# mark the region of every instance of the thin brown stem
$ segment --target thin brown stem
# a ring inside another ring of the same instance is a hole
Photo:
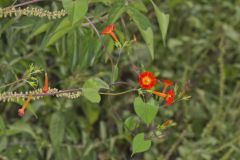
[[[100,40],[102,40],[101,36],[99,32],[94,24],[89,18],[85,16],[85,18],[92,27],[96,33]]]
[[[133,92],[135,92],[139,90],[137,89],[130,89],[132,90],[122,91],[124,92],[112,93],[100,92],[99,94],[112,96],[116,96],[128,93]]]

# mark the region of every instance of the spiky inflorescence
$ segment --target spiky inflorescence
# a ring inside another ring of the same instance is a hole
[[[53,11],[53,12],[46,10],[45,10],[41,8],[32,8],[28,7],[23,9],[20,8],[9,7],[5,8],[0,8],[0,18],[4,17],[19,16],[32,16],[43,17],[47,17],[49,19],[55,19],[60,18],[66,15],[68,13],[64,10],[58,11]]]
[[[0,101],[6,102],[15,102],[21,100],[19,99],[23,100],[29,96],[31,93],[32,97],[33,95],[32,100],[36,100],[44,97],[45,96],[51,96],[62,97],[66,98],[73,99],[77,98],[81,96],[81,90],[79,89],[60,90],[59,90],[55,88],[49,88],[49,89],[48,93],[42,93],[42,89],[40,89],[40,88],[35,90],[23,93],[23,92],[18,93],[16,92],[5,92],[0,94]]]

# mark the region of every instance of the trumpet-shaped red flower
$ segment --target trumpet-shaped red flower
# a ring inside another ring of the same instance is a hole
[[[162,80],[161,80],[164,85],[163,88],[162,92],[165,93],[168,87],[172,85],[173,83],[173,82],[169,80],[164,79]]]
[[[110,24],[106,27],[105,27],[101,33],[101,34],[106,35],[110,35],[115,42],[119,42],[119,41],[117,37],[114,32],[115,28],[115,25],[114,24]]]
[[[165,99],[166,105],[169,105],[173,103],[174,99],[174,92],[175,91],[171,90],[170,91],[169,90]]]
[[[25,111],[25,110],[27,106],[32,98],[32,97],[31,93],[28,98],[24,103],[20,109],[18,111],[18,115],[22,117],[23,115],[24,117]]]
[[[154,86],[155,86],[157,80],[156,79],[154,75],[152,74],[154,73],[148,72],[142,72],[144,73],[140,73],[139,76],[139,84],[141,88],[146,89],[150,89]]]
[[[163,93],[155,91],[149,91],[149,92],[161,97],[164,98],[165,102],[167,106],[173,103],[174,99],[174,92],[175,91],[172,90],[168,91],[167,95],[166,93]]]
[[[49,89],[48,82],[48,77],[47,73],[45,73],[44,86],[42,89],[43,94],[44,93],[47,93]]]

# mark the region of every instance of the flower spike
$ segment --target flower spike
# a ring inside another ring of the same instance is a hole
[[[25,110],[27,106],[32,98],[32,94],[30,94],[28,98],[24,103],[20,109],[18,110],[18,114],[20,117],[24,116],[25,112]]]
[[[42,89],[43,94],[44,93],[47,93],[49,89],[48,82],[48,76],[46,72],[45,73],[44,86]]]
[[[115,42],[119,42],[118,38],[117,37],[114,32],[115,28],[115,25],[114,24],[110,24],[106,27],[105,27],[101,33],[103,35],[110,35]]]

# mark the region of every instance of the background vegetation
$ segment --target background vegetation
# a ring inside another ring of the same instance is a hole
[[[152,71],[160,78],[171,79],[182,84],[189,81],[190,87],[188,94],[192,96],[192,100],[179,102],[164,110],[160,110],[155,121],[170,119],[175,121],[177,125],[164,132],[164,136],[155,140],[150,150],[144,153],[135,155],[131,158],[131,135],[123,126],[124,120],[131,115],[135,115],[133,108],[134,93],[121,96],[102,96],[101,104],[94,104],[82,97],[74,100],[61,98],[47,97],[32,102],[31,105],[38,118],[29,112],[22,118],[17,116],[18,103],[0,102],[0,159],[69,159],[82,159],[87,160],[98,159],[136,159],[156,160],[167,159],[190,160],[212,160],[216,159],[227,160],[237,160],[240,156],[240,98],[240,76],[239,72],[240,68],[240,0],[188,0],[154,1],[161,10],[171,15],[165,47],[164,45],[154,9],[150,1],[127,0],[122,3],[127,3],[148,18],[145,22],[140,15],[141,23],[151,22],[154,35],[154,60],[152,60],[147,46],[133,18],[128,15],[121,2],[112,0],[90,0],[86,16],[92,20],[99,32],[112,21],[117,25],[117,34],[123,43],[123,41],[132,39],[133,34],[137,35],[138,42],[128,47],[122,52],[118,68],[118,81],[128,82],[133,86],[137,86],[137,77],[134,66]],[[88,20],[84,18],[79,22],[73,25],[66,22],[66,18],[51,20],[43,18],[28,16],[20,16],[22,17],[0,18],[0,71],[1,75],[0,86],[19,80],[20,82],[10,87],[1,87],[1,92],[8,91],[30,91],[36,79],[23,79],[24,72],[33,64],[49,72],[50,86],[62,89],[81,87],[86,79],[95,76],[101,77],[110,82],[112,77],[112,65],[109,57],[116,63],[119,51],[115,50],[111,39],[98,37]],[[44,1],[32,5],[50,10],[59,10],[63,8],[61,1]],[[2,8],[11,5],[12,1],[5,0],[0,2]],[[34,75],[42,86],[43,74]],[[115,90],[125,90],[126,86],[117,86]],[[19,3],[24,1],[15,1]]]

